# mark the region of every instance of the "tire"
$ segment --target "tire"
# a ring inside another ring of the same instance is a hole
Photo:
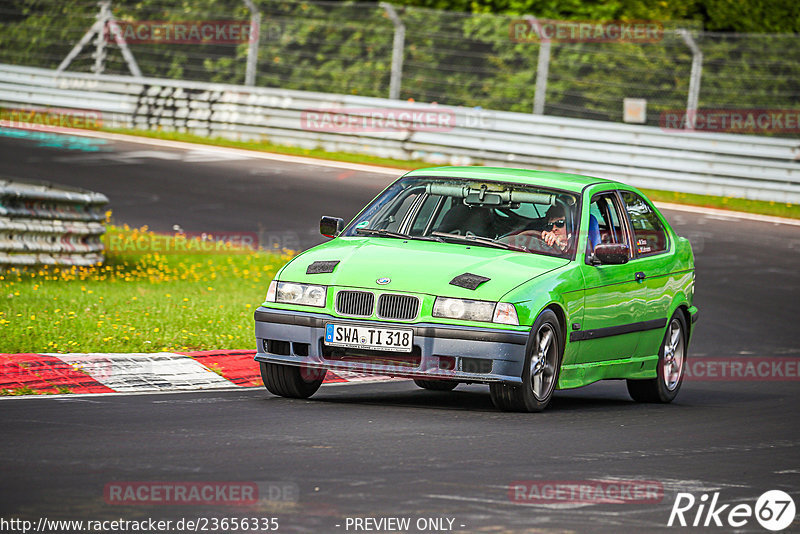
[[[447,380],[430,380],[414,379],[414,383],[419,387],[423,389],[435,391],[450,391],[454,389],[459,383],[457,381]]]
[[[266,389],[271,393],[278,396],[303,399],[311,396],[319,389],[325,377],[327,371],[266,362],[260,362],[261,374]]]
[[[657,378],[642,380],[627,379],[627,388],[630,395],[636,402],[659,403],[669,403],[676,397],[681,386],[685,371],[688,345],[686,321],[682,312],[678,309],[669,321],[659,353],[657,365]]]
[[[554,312],[548,309],[542,312],[536,320],[532,329],[532,337],[528,347],[523,370],[523,383],[518,387],[500,383],[490,384],[490,394],[493,404],[502,411],[539,412],[545,409],[551,400],[558,381],[563,350],[563,343],[560,324]]]

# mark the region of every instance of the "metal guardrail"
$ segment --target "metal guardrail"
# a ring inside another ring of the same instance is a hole
[[[99,237],[105,232],[103,206],[108,203],[107,197],[99,193],[59,187],[47,184],[38,184],[0,179],[0,269],[10,266],[63,265],[87,266],[102,263],[104,246]]]
[[[797,140],[721,133],[670,131],[654,127],[448,106],[434,108],[453,114],[455,125],[443,131],[410,128],[396,131],[316,131],[304,125],[304,112],[326,109],[357,116],[371,110],[431,110],[433,105],[376,98],[162,79],[60,72],[40,68],[0,65],[0,105],[6,109],[57,108],[61,110],[92,110],[100,115],[104,126],[128,128],[176,130],[240,140],[262,140],[277,144],[362,153],[401,159],[420,159],[437,163],[510,165],[573,172],[616,179],[641,187],[675,191],[796,203],[800,201],[800,144]]]

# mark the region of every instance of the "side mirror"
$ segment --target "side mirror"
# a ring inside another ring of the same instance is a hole
[[[594,264],[626,264],[629,260],[629,247],[624,244],[598,244],[595,248],[591,262]]]
[[[344,223],[343,219],[329,216],[323,216],[320,221],[320,233],[324,236],[332,238],[337,237],[344,227]]]

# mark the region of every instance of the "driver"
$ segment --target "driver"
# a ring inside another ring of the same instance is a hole
[[[529,250],[566,252],[569,246],[572,235],[568,232],[565,211],[563,205],[558,204],[550,206],[545,216],[547,222],[542,230],[526,230],[508,235],[501,239],[509,244]]]
[[[568,246],[571,235],[568,233],[566,225],[566,217],[563,206],[559,205],[553,205],[548,210],[546,214],[547,222],[541,234],[541,238],[547,245],[560,251],[565,252]]]

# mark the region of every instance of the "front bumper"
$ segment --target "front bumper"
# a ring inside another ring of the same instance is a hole
[[[306,368],[348,371],[411,378],[456,380],[462,382],[486,383],[499,382],[520,385],[529,331],[469,327],[428,323],[390,323],[335,317],[327,314],[302,312],[259,307],[255,313],[255,332],[257,343],[256,361],[302,366]],[[414,331],[413,353],[381,353],[328,347],[323,344],[326,322],[408,328]]]

